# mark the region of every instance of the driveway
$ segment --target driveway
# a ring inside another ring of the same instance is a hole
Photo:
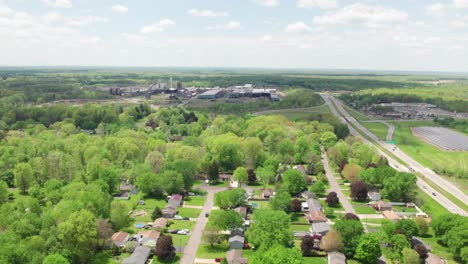
[[[202,233],[205,227],[207,222],[207,218],[205,217],[205,213],[210,212],[213,208],[214,193],[221,191],[225,189],[224,187],[219,187],[203,186],[200,188],[207,191],[208,193],[206,198],[205,203],[200,214],[191,234],[188,242],[184,249],[183,255],[181,259],[181,264],[192,264],[195,262],[197,250],[201,241]]]

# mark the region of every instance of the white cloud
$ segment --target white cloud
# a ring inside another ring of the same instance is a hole
[[[72,2],[69,0],[41,0],[47,5],[56,8],[71,8],[72,6]]]
[[[468,0],[454,0],[454,4],[456,8],[460,8],[460,9],[464,8],[468,8]]]
[[[408,21],[408,14],[402,11],[396,9],[379,6],[372,6],[360,3],[357,3],[352,5],[344,7],[334,12],[329,12],[322,16],[318,16],[314,17],[314,23],[322,25],[350,24],[351,23],[364,24],[370,27],[375,27],[388,24],[402,23]]]
[[[124,5],[118,4],[113,6],[111,7],[113,8],[111,8],[113,12],[124,14],[128,12],[128,7]]]
[[[231,21],[225,24],[216,25],[207,27],[206,29],[209,30],[234,30],[242,28],[240,22],[235,21]]]
[[[263,6],[268,7],[275,7],[279,5],[279,0],[255,0],[256,2],[257,3]]]
[[[338,4],[337,0],[298,0],[296,4],[297,7],[300,8],[304,8],[309,9],[316,8],[325,9],[325,10],[338,8]]]
[[[211,10],[203,10],[195,9],[191,9],[186,12],[189,14],[189,15],[199,17],[224,17],[228,16],[228,13],[226,12],[218,12]]]
[[[435,3],[425,7],[425,9],[426,13],[432,16],[437,17],[441,17],[446,15],[448,11],[448,7],[445,5],[441,3]]]
[[[103,17],[93,16],[85,16],[83,17],[78,17],[67,19],[66,24],[70,26],[80,27],[87,26],[98,23],[107,23],[108,21],[108,19]]]
[[[309,26],[302,22],[295,22],[297,23],[292,23],[287,25],[284,32],[297,34],[303,34],[308,33],[312,30],[311,29]]]
[[[143,26],[141,29],[141,33],[145,34],[149,34],[157,32],[161,32],[165,30],[169,27],[175,25],[175,23],[173,20],[167,19],[163,19],[158,22],[159,23]]]

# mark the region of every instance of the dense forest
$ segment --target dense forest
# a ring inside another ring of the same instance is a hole
[[[12,129],[6,130],[0,145],[0,187],[2,196],[0,200],[0,263],[42,263],[45,257],[60,255],[72,263],[94,263],[94,255],[105,249],[112,230],[117,230],[126,224],[120,220],[125,217],[129,209],[120,203],[112,201],[112,196],[117,193],[119,184],[123,181],[136,184],[143,193],[150,197],[163,197],[168,194],[184,192],[191,189],[194,180],[201,174],[207,174],[215,168],[220,172],[231,172],[239,166],[251,168],[274,164],[309,163],[317,159],[319,144],[334,145],[337,140],[332,125],[316,122],[294,123],[280,116],[242,117],[226,116],[210,117],[202,113],[188,112],[180,108],[163,109],[153,112],[143,105],[122,109],[103,106],[87,105],[68,109],[52,108],[46,111],[56,111],[62,115],[46,126],[49,121],[29,119],[10,124]],[[95,129],[94,135],[84,132],[81,128]],[[106,113],[109,118],[96,117],[97,112]],[[7,192],[7,186],[16,188]]]

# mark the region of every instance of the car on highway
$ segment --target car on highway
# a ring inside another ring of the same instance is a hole
[[[436,196],[436,193],[432,192],[432,195],[435,196]]]

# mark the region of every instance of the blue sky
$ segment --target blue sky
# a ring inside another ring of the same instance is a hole
[[[468,71],[468,0],[436,0],[432,1],[414,0],[244,0],[93,0],[0,0],[0,61],[0,65],[71,65],[94,66],[169,66],[200,67],[249,67],[339,69],[460,71]]]

